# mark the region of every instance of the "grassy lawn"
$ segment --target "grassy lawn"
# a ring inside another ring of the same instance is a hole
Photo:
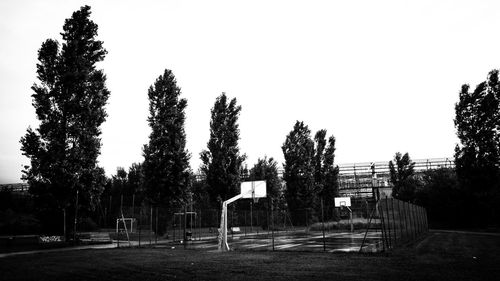
[[[388,254],[367,255],[296,252],[265,252],[237,251],[222,253],[199,250],[188,250],[164,248],[150,249],[145,248],[133,249],[87,250],[17,256],[0,259],[0,280],[173,280],[177,279],[194,280],[365,280],[498,280],[500,276],[500,236],[436,232],[431,234],[414,248],[401,249]]]

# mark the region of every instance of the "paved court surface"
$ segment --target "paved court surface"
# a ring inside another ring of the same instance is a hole
[[[359,252],[365,233],[366,232],[332,232],[326,233],[323,239],[323,232],[312,232],[306,233],[302,232],[296,233],[274,233],[274,250],[295,251],[316,251],[339,252]],[[258,235],[242,235],[228,236],[228,241],[229,247],[233,250],[250,250],[273,251],[273,234],[262,233]],[[190,241],[186,248],[197,249],[216,250],[218,247],[218,240],[203,240],[201,241]],[[370,251],[376,251],[380,246],[381,236],[381,232],[370,232],[367,236],[365,243],[369,245]]]
[[[265,232],[256,233],[246,235],[242,234],[232,235],[228,235],[228,243],[231,250],[276,251],[297,251],[320,252],[324,251],[329,252],[358,252],[364,238],[365,232],[326,232],[323,239],[323,232],[306,232],[302,231],[292,232],[275,232],[274,234]],[[190,241],[185,245],[181,243],[163,240],[149,244],[146,240],[141,243],[145,247],[150,246],[160,248],[164,247],[173,248],[186,246],[188,249],[213,250],[218,250],[218,241],[213,235],[200,240]],[[9,253],[0,253],[0,258],[21,255],[51,252],[61,252],[77,250],[94,249],[103,249],[116,248],[118,245],[116,242],[108,244],[77,246],[61,248],[35,250]],[[363,250],[372,252],[380,250],[381,232],[369,232],[366,238],[365,245],[369,245]],[[131,241],[130,244],[123,240],[119,245],[124,247],[135,247],[139,246],[138,241]],[[274,250],[273,247],[273,236],[274,238]]]

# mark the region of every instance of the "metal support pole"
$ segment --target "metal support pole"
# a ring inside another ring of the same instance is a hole
[[[408,228],[409,223],[408,212],[407,202],[403,201],[402,200],[404,216],[405,227],[405,231],[406,241],[410,241],[411,240],[410,235],[409,226]]]
[[[65,241],[66,241],[67,237],[66,224],[66,208],[63,208],[63,233]]]
[[[387,243],[387,234],[385,228],[385,222],[383,213],[383,209],[381,210],[380,211],[379,206],[382,201],[382,199],[377,202],[376,207],[378,213],[381,221],[382,240],[383,242],[383,251],[387,250],[386,249]]]
[[[389,248],[392,248],[391,229],[391,226],[390,222],[389,211],[388,200],[389,200],[386,196],[385,201],[387,218],[387,222],[388,238],[388,244]]]
[[[414,240],[417,238],[417,229],[416,225],[417,225],[416,221],[415,212],[415,205],[411,204],[411,209],[412,219]]]
[[[135,192],[132,197],[132,218],[134,218],[135,212]]]
[[[273,216],[274,211],[273,206],[273,202],[272,198],[270,198],[271,206],[271,225],[272,241],[272,248],[273,252],[275,250],[274,235],[274,214]]]
[[[187,245],[187,235],[186,231],[187,223],[187,213],[186,215],[187,209],[186,205],[184,205],[184,215],[183,232],[183,239],[184,249],[186,249]]]
[[[391,207],[393,222],[393,231],[394,245],[396,245],[398,241],[397,240],[397,229],[395,217],[395,210],[394,205],[393,198],[391,198]]]
[[[152,229],[153,225],[153,208],[154,207],[150,206],[150,227],[149,244],[151,247],[152,243],[152,237],[153,227]]]
[[[138,239],[139,249],[141,246],[141,224],[142,212],[142,208],[140,208],[138,222],[138,226],[137,224],[138,230]]]
[[[403,235],[403,227],[402,212],[400,206],[401,201],[399,200],[397,200],[397,206],[398,212],[397,210],[399,223],[400,237],[400,242],[402,243],[404,238]]]
[[[250,202],[250,219],[251,229],[251,233],[253,233],[253,202]]]
[[[157,244],[158,234],[158,207],[156,207],[156,211],[155,224],[155,245]]]
[[[76,242],[77,223],[78,207],[79,196],[79,192],[77,189],[76,196],[75,212],[74,225],[74,229],[73,242]]]
[[[322,223],[322,227],[323,243],[323,250],[326,251],[325,233],[325,231],[324,216],[324,212],[323,197],[321,200],[321,211]],[[350,213],[352,214],[352,212]],[[351,216],[352,219],[352,215]]]
[[[107,214],[111,215],[112,207],[112,197],[110,194],[109,199],[109,213]],[[109,218],[107,218],[108,222],[109,224]],[[112,219],[111,222],[112,223],[113,223]]]

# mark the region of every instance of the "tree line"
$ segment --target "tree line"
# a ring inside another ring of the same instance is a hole
[[[151,129],[148,143],[143,146],[144,161],[127,168],[118,168],[116,174],[108,180],[97,161],[101,145],[101,126],[108,116],[105,109],[110,93],[106,86],[106,75],[95,65],[106,57],[107,52],[97,37],[98,26],[90,18],[90,6],[83,6],[64,22],[61,43],[48,38],[38,50],[37,76],[39,82],[32,86],[33,104],[40,125],[35,129],[29,128],[21,139],[22,153],[30,159],[30,165],[24,166],[22,179],[29,183],[38,217],[47,230],[60,229],[60,223],[52,219],[64,212],[68,221],[74,214],[77,194],[79,211],[90,217],[104,198],[111,194],[136,194],[150,205],[172,207],[190,202],[218,208],[221,202],[239,193],[239,183],[242,179],[267,181],[267,195],[278,204],[290,210],[312,207],[317,210],[322,201],[331,202],[338,193],[338,168],[335,164],[335,137],[324,130],[317,131],[313,138],[307,125],[298,120],[283,142],[284,167],[283,184],[278,176],[278,163],[272,158],[263,157],[249,170],[243,165],[247,155],[241,153],[238,144],[240,138],[238,120],[242,108],[235,98],[230,98],[224,93],[217,97],[211,110],[210,135],[206,149],[199,154],[202,164],[200,170],[204,177],[204,181],[198,181],[189,165],[191,154],[186,150],[185,113],[188,103],[182,96],[173,72],[167,68],[147,90],[149,102],[148,124]],[[439,171],[424,177],[425,184],[416,180],[409,155],[396,154],[394,161],[390,163],[394,197],[421,203],[428,206],[439,206],[439,202],[460,202],[482,214],[489,212],[484,218],[486,222],[498,217],[499,177],[499,101],[498,71],[492,71],[485,82],[479,84],[473,92],[469,92],[469,86],[463,85],[456,108],[455,124],[460,141],[455,150],[456,170],[447,172]]]
[[[445,168],[427,171],[421,177],[417,177],[414,172],[414,165],[408,154],[395,153],[394,161],[389,162],[390,172],[390,179],[393,185],[393,197],[407,201],[411,201],[426,207],[431,219],[443,226],[478,226],[498,225],[500,218],[500,157],[500,93],[499,70],[492,70],[487,76],[486,80],[478,84],[472,92],[468,84],[462,85],[459,95],[459,100],[455,105],[455,116],[454,123],[460,143],[455,146],[455,169]]]

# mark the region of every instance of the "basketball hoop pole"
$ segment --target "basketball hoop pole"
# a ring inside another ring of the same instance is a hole
[[[222,203],[221,222],[218,239],[219,247],[218,247],[220,251],[229,251],[229,246],[227,242],[227,206],[237,200],[243,198],[250,198],[256,201],[256,198],[260,197],[261,198],[266,197],[266,181],[259,181],[255,182],[253,181],[251,182],[242,182],[241,185],[240,194],[233,197],[227,200]]]
[[[350,225],[351,231],[352,233],[354,229],[353,228],[353,221],[352,214],[352,210],[349,206],[345,206],[348,208],[350,216]]]
[[[227,206],[231,203],[243,197],[243,194],[239,194],[223,202],[223,206],[221,222],[221,227],[220,233],[221,237],[219,239],[219,250],[222,251],[229,251],[229,246],[227,242]]]

